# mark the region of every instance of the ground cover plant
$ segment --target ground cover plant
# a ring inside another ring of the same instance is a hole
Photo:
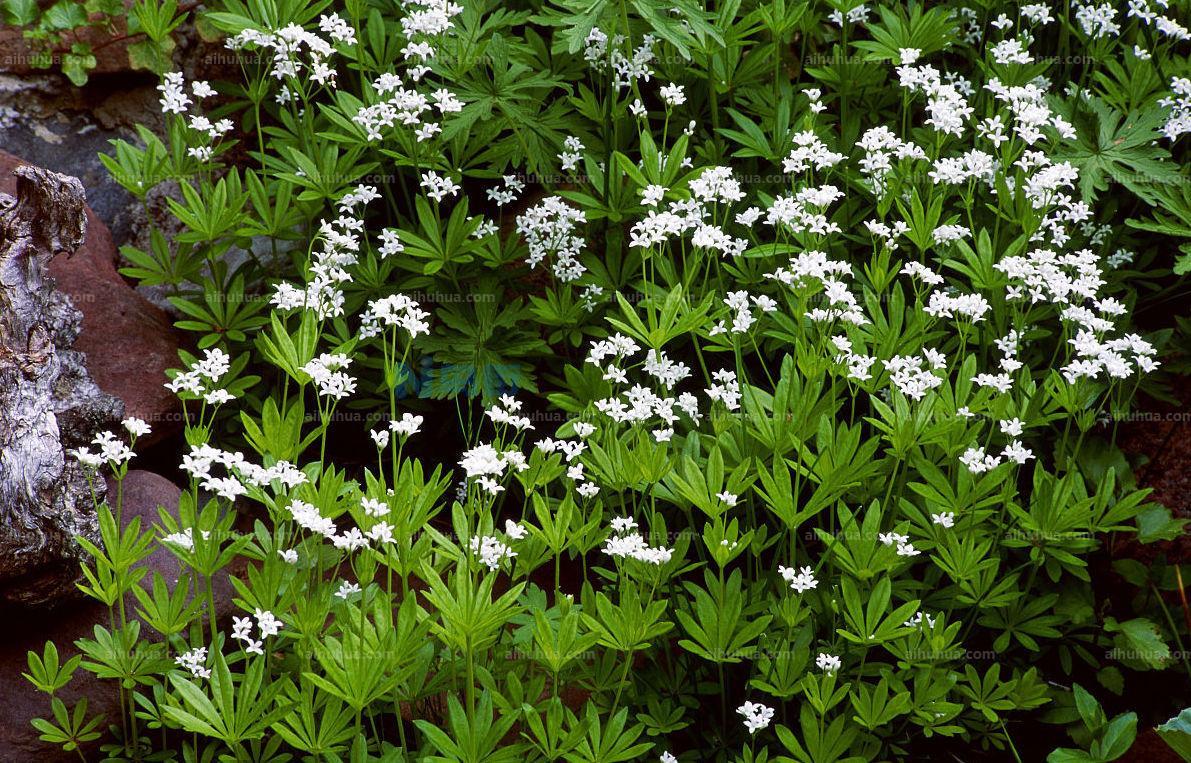
[[[1139,489],[1115,436],[1140,393],[1163,397],[1163,362],[1184,339],[1172,325],[1136,327],[1133,308],[1177,293],[1189,260],[1182,134],[1191,130],[1185,5],[1174,2],[1032,5],[620,0],[497,3],[223,0],[197,12],[202,31],[239,55],[240,77],[215,83],[168,72],[159,87],[167,132],[115,145],[105,164],[142,204],[161,186],[181,232],[154,231],[147,250],[125,247],[127,277],[166,290],[194,344],[169,382],[187,410],[181,504],[154,527],[122,523],[119,487],[97,502],[103,530],[80,587],[112,613],[63,665],[53,644],[30,656],[29,679],[49,697],[42,738],[71,751],[97,741],[113,760],[603,761],[1117,760],[1147,723],[1183,755],[1191,744],[1181,567],[1111,557],[1111,546],[1180,536],[1183,524]],[[149,423],[134,420],[75,454],[96,476],[120,482]],[[123,715],[101,719],[54,696],[81,669],[120,684]],[[230,623],[215,617],[212,581],[231,568],[239,613]],[[178,582],[146,576],[143,560],[163,543],[186,570]]]

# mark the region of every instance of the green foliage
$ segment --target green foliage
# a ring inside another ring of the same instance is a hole
[[[174,38],[193,9],[170,0],[140,0],[127,11],[133,63],[162,73],[163,130],[113,142],[104,166],[147,212],[165,206],[140,246],[124,246],[122,274],[163,295],[188,343],[168,384],[183,402],[182,497],[153,523],[122,522],[121,488],[132,454],[114,434],[76,452],[92,481],[110,472],[115,488],[98,504],[99,538],[83,537],[82,592],[107,607],[91,638],[29,654],[27,678],[48,700],[41,738],[70,751],[100,741],[111,759],[143,761],[431,761],[608,763],[646,760],[766,763],[936,759],[1107,761],[1122,758],[1141,724],[1166,718],[1191,700],[1146,690],[1186,681],[1183,568],[1156,548],[1125,552],[1181,537],[1186,522],[1140,487],[1118,442],[1118,423],[1138,412],[1137,391],[1160,397],[1180,336],[1163,323],[1191,253],[1191,207],[1182,139],[1187,59],[1168,39],[1175,28],[1131,16],[1117,35],[1098,34],[1081,7],[1014,12],[956,4],[607,0],[450,4],[220,0],[196,10],[198,30],[237,59],[229,81],[199,84],[173,72]],[[70,75],[81,78],[94,52],[70,35],[103,14],[5,0],[5,15],[49,47],[70,42]],[[123,701],[108,726],[60,696],[78,670],[110,683]],[[179,563],[178,581],[146,570],[156,543]],[[1158,732],[1185,752],[1186,719],[1175,717]],[[1065,726],[1072,746],[1058,747],[1041,723]],[[1113,717],[1082,686],[1102,686]],[[215,595],[230,588],[231,621]]]

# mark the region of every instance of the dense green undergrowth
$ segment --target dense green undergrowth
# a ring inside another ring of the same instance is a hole
[[[223,0],[199,11],[201,29],[237,56],[241,76],[216,83],[168,73],[160,86],[167,133],[116,143],[107,167],[142,204],[165,191],[176,226],[124,251],[127,277],[165,290],[195,345],[169,383],[186,407],[183,501],[154,527],[122,526],[115,492],[100,507],[103,543],[90,544],[84,591],[112,612],[63,667],[52,647],[30,659],[30,677],[53,698],[42,738],[68,748],[90,742],[115,760],[600,761],[1116,760],[1138,733],[1190,704],[1179,564],[1138,562],[1107,550],[1181,536],[1183,522],[1146,498],[1115,438],[1143,394],[1164,399],[1163,364],[1179,366],[1186,335],[1169,316],[1135,326],[1133,313],[1181,294],[1191,220],[1181,135],[1191,129],[1184,4],[1004,5],[646,0],[493,3]],[[53,696],[80,669],[120,683],[124,714],[99,720]],[[85,468],[124,474],[133,451],[115,434],[78,455]],[[210,581],[235,563],[236,618],[216,619]],[[145,575],[143,559],[162,542],[186,570],[178,583]],[[1174,718],[1161,735],[1185,751],[1191,723]]]

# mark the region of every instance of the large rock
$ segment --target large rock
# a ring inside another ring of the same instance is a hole
[[[3,763],[31,761],[54,763],[79,760],[77,753],[66,753],[38,739],[38,733],[29,723],[35,717],[50,717],[49,698],[37,692],[20,674],[27,671],[27,651],[34,651],[40,655],[47,640],[54,641],[63,662],[79,652],[74,642],[83,638],[94,638],[93,630],[96,623],[108,627],[108,610],[102,604],[88,600],[72,607],[62,607],[49,611],[21,612],[21,627],[0,629],[0,724],[0,759]],[[123,489],[123,519],[125,524],[140,516],[142,531],[158,523],[158,506],[175,511],[181,494],[179,488],[164,477],[147,471],[131,470],[125,477]],[[120,709],[114,682],[98,679],[81,668],[76,676],[58,695],[71,708],[81,698],[87,698],[89,716],[105,715],[104,731],[110,723],[119,725]],[[173,585],[180,573],[180,562],[158,542],[145,564],[148,570],[142,585],[151,586],[155,571]],[[216,577],[213,589],[217,613],[222,623],[236,610],[231,602],[233,591],[226,573]],[[141,638],[158,643],[161,636],[142,625]],[[129,616],[135,616],[137,603],[131,595],[126,602]],[[109,484],[108,495],[113,501],[117,491]],[[96,759],[94,749],[88,749],[87,760]],[[243,563],[234,563],[234,573],[243,570]]]
[[[92,495],[80,466],[65,450],[89,441],[97,430],[117,423],[122,407],[118,400],[102,392],[87,374],[82,354],[72,349],[83,317],[47,278],[48,261],[58,253],[75,251],[85,240],[85,192],[77,179],[27,166],[16,169],[17,197],[0,194],[0,516],[0,603],[43,604],[73,591],[81,551],[75,536],[97,537],[97,524]]]
[[[49,263],[49,273],[83,316],[81,331],[73,348],[85,354],[87,371],[103,391],[118,398],[124,403],[126,415],[140,418],[152,424],[153,433],[138,442],[148,445],[182,428],[181,411],[176,397],[162,385],[168,380],[164,370],[178,365],[179,336],[166,314],[139,294],[124,281],[116,269],[117,249],[107,228],[91,209],[87,208],[86,239],[72,257],[56,257]],[[12,169],[25,163],[0,150],[0,192],[10,190]]]
[[[124,19],[113,19],[114,31],[109,31],[99,27],[83,27],[78,32],[78,41],[91,45],[97,63],[90,74],[112,74],[132,71],[128,48],[129,43],[136,40],[128,37]],[[0,25],[0,71],[16,74],[29,74],[47,70],[34,66],[36,49],[25,37],[23,30],[14,26]],[[52,70],[61,70],[62,53],[53,53],[52,58]]]

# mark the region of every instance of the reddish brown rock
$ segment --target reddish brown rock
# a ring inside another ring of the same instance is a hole
[[[167,380],[164,370],[178,365],[179,336],[165,313],[140,295],[123,280],[116,269],[117,249],[104,223],[88,207],[85,243],[70,257],[56,257],[50,262],[49,270],[61,291],[69,295],[75,307],[83,313],[82,331],[73,348],[86,354],[86,366],[101,390],[121,399],[125,406],[125,415],[138,417],[150,423],[154,432],[141,443],[147,445],[181,428],[181,411],[175,396],[162,386]],[[0,192],[11,193],[15,185],[11,170],[25,162],[0,150]]]
[[[63,663],[78,652],[75,641],[92,637],[95,625],[109,626],[107,608],[91,600],[63,604],[52,610],[20,611],[21,627],[0,629],[0,706],[0,761],[53,763],[79,760],[77,752],[67,753],[38,739],[38,733],[29,723],[35,717],[50,717],[50,699],[36,690],[21,675],[27,671],[27,651],[42,654],[45,642],[52,639]],[[141,517],[141,531],[158,523],[158,505],[175,511],[181,493],[180,489],[164,477],[147,471],[131,470],[125,478],[123,488],[123,518],[126,525],[135,517]],[[72,681],[57,695],[72,709],[80,698],[87,698],[89,716],[104,714],[104,732],[109,724],[119,724],[119,699],[113,682],[100,680],[81,668]],[[178,558],[157,542],[145,564],[149,570],[142,584],[149,587],[156,571],[172,584],[177,580],[181,567]],[[216,578],[214,588],[215,608],[222,623],[236,610],[231,602],[233,590],[225,574]],[[142,626],[142,639],[160,644],[160,635]],[[98,743],[92,743],[86,752],[88,760],[96,759]],[[129,616],[135,616],[136,602],[130,595],[126,604]],[[114,506],[117,494],[115,483],[110,482],[108,497]],[[242,570],[242,563],[233,563],[233,573]]]
[[[125,31],[126,27],[124,19],[115,19],[115,30],[111,32],[97,27],[82,28],[78,34],[78,41],[91,44],[97,65],[91,70],[91,74],[105,74],[129,72],[133,70],[129,59],[128,46],[133,40],[127,38]],[[35,49],[24,36],[23,30],[6,25],[0,25],[0,72],[16,74],[28,74],[47,70],[35,68],[33,64]],[[61,53],[53,55],[53,71],[61,68]]]

